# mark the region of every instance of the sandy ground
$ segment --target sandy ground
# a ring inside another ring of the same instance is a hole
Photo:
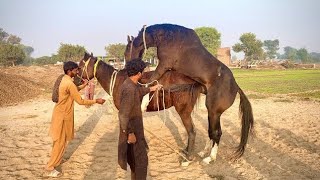
[[[221,117],[223,133],[219,149],[217,161],[203,166],[199,157],[187,167],[181,167],[179,162],[181,157],[162,142],[159,137],[177,150],[186,146],[186,132],[176,111],[172,108],[166,111],[166,122],[162,111],[159,116],[158,112],[144,113],[145,134],[150,148],[149,155],[148,179],[252,179],[320,179],[320,102],[294,100],[290,101],[275,98],[259,99],[250,99],[254,111],[256,138],[250,138],[247,148],[243,157],[235,162],[229,160],[234,149],[238,145],[240,133],[240,121],[238,117],[238,111],[239,99],[237,98],[233,106],[226,111]],[[44,179],[44,167],[49,157],[52,143],[48,133],[53,105],[49,97],[39,97],[13,106],[0,107],[0,179]],[[64,174],[60,179],[130,179],[130,170],[126,171],[121,170],[117,164],[117,145],[119,129],[117,112],[110,102],[103,105],[95,105],[89,108],[76,105],[75,110],[75,125],[76,135],[74,140],[70,142],[64,158],[67,160],[60,167]],[[196,144],[196,152],[202,151],[207,140],[207,114],[203,104],[203,96],[198,108],[193,114],[194,122],[197,131]],[[97,96],[107,98],[102,90]],[[153,132],[157,137],[152,136],[148,131]]]

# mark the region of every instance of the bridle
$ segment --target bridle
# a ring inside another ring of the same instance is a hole
[[[82,61],[84,64],[84,68],[83,66],[84,70],[83,68],[80,78],[83,79],[83,75],[85,71],[88,82],[90,80],[89,77],[88,70],[88,66],[91,60],[91,57],[89,57],[89,59],[87,61],[83,60]],[[96,75],[97,67],[99,63],[101,60],[99,59],[95,62],[94,66],[94,70],[93,75],[95,80],[96,79]]]
[[[110,81],[109,92],[111,97],[113,97],[113,92],[117,76],[118,71],[114,70],[111,77]],[[84,67],[82,68],[84,68],[81,74],[81,77],[79,78],[84,79],[82,78],[84,73],[84,71],[87,75],[87,80],[89,81],[88,68],[89,63],[91,60],[91,56],[87,61],[83,60],[81,61],[84,63]],[[101,60],[99,59],[95,62],[94,66],[94,70],[93,75],[94,75],[94,79],[98,79],[96,77],[97,67],[98,65]]]

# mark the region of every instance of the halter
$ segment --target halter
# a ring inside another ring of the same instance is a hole
[[[82,76],[83,78],[83,73],[86,72],[87,78],[87,80],[90,80],[88,76],[89,76],[88,71],[88,67],[90,60],[91,62],[91,56],[87,61],[83,60],[82,60],[84,64],[84,69],[81,74],[81,77],[79,78],[83,79]],[[94,66],[94,70],[93,75],[95,80],[97,79],[96,76],[96,72],[98,64],[101,60],[99,59],[95,62]]]

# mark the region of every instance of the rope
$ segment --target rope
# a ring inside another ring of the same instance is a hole
[[[113,98],[113,92],[115,84],[118,71],[114,71],[112,74],[110,81],[109,92],[111,97]]]
[[[165,93],[163,88],[162,87],[163,96],[162,101],[163,105],[164,117],[163,124],[167,123],[166,122],[166,115],[165,100]],[[139,82],[137,83],[146,87],[155,82],[158,84],[160,83],[156,80],[153,81],[149,83],[143,84]],[[159,97],[158,95],[156,96],[157,98],[157,104],[158,114],[160,118],[160,108],[159,101]],[[149,101],[150,103],[156,93],[159,94],[158,93],[159,90],[155,91],[157,92],[154,92],[152,96],[150,97]]]
[[[94,71],[93,76],[94,74],[94,79],[97,80],[96,75],[96,71],[98,64],[101,60],[99,58],[94,65]]]
[[[90,80],[88,76],[87,68],[89,63],[91,59],[91,57],[86,61],[83,60],[83,61],[85,65],[84,64],[84,69],[81,74],[81,77],[80,77],[83,81],[83,77],[82,79],[83,76],[83,73],[86,72],[87,76],[87,80],[89,81]]]
[[[159,140],[168,147],[181,157],[186,161],[188,162],[192,162],[188,160],[186,156],[177,150],[164,140],[161,138],[157,136],[149,130],[146,128],[144,128],[144,130]],[[183,149],[179,148],[180,150],[184,151]]]
[[[146,42],[145,37],[146,25],[144,25],[143,28],[144,28],[143,32],[143,36],[144,50],[144,55],[146,55],[147,51]]]

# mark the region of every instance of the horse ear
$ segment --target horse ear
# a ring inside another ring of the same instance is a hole
[[[127,35],[127,41],[129,44],[131,40],[129,35]]]
[[[93,58],[93,53],[91,51],[91,55]]]
[[[86,52],[85,51],[83,59],[88,59],[85,57],[88,57],[90,55]]]
[[[131,35],[131,40],[134,41],[134,37],[132,36]]]

